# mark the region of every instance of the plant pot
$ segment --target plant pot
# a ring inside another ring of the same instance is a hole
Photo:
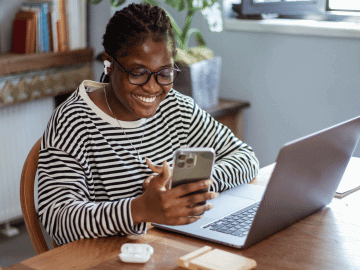
[[[220,55],[213,58],[214,59],[205,60],[192,64],[188,66],[178,65],[181,71],[174,83],[173,88],[181,93],[192,97],[196,103],[200,108],[205,109],[216,106],[218,104],[219,96],[219,90],[221,71],[221,59]]]

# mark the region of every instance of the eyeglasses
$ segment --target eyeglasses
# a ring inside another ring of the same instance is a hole
[[[174,62],[175,68],[168,68],[160,69],[162,70],[156,72],[152,72],[144,68],[137,68],[127,69],[120,64],[115,58],[116,57],[112,57],[112,58],[118,65],[121,68],[127,73],[129,82],[132,84],[137,85],[143,85],[147,83],[150,79],[151,75],[154,74],[156,80],[159,85],[169,85],[173,83],[178,75],[181,71]]]

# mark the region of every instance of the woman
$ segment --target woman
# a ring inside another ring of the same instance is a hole
[[[107,83],[84,81],[79,87],[53,114],[43,137],[39,157],[39,216],[47,231],[59,245],[81,238],[100,237],[119,234],[119,235],[142,234],[146,232],[146,222],[152,222],[176,225],[192,223],[201,218],[198,214],[213,208],[210,203],[189,207],[199,202],[215,198],[219,192],[240,184],[249,182],[255,177],[258,169],[258,162],[251,148],[236,138],[227,127],[220,124],[196,105],[192,99],[173,90],[171,86],[179,71],[173,62],[176,52],[174,35],[169,19],[162,9],[148,5],[133,4],[115,13],[110,20],[103,38],[105,52],[103,56]],[[212,179],[184,185],[168,190],[166,186],[171,177],[171,170],[168,164],[172,159],[174,151],[181,147],[213,147],[217,153]],[[210,191],[202,194],[183,196],[189,193],[203,189],[210,186]]]

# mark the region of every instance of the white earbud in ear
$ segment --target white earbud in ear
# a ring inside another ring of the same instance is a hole
[[[104,62],[104,72],[107,76],[108,73],[107,68],[111,66],[111,65],[110,61],[106,60]]]

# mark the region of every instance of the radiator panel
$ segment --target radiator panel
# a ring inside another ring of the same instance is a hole
[[[20,202],[20,180],[22,168],[25,160],[30,150],[35,143],[42,135],[54,109],[54,99],[51,97],[0,108],[0,224],[16,219],[22,216]]]

